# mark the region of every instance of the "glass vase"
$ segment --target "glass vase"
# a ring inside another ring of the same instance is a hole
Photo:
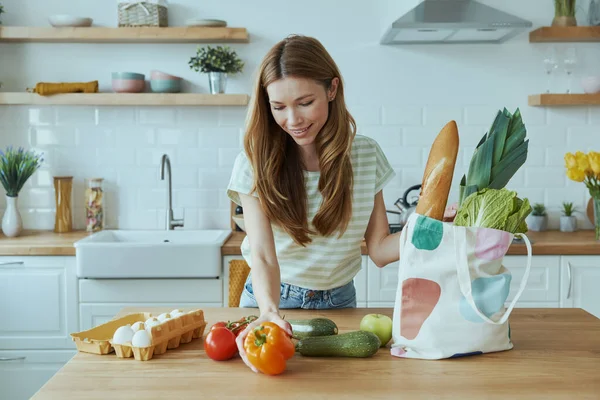
[[[54,177],[55,198],[56,206],[54,232],[59,233],[72,232],[72,209],[71,202],[72,184],[73,176],[63,176],[61,177]]]
[[[593,193],[592,196],[593,205],[594,213],[595,239],[600,241],[600,192],[596,193]]]
[[[85,200],[86,216],[86,231],[91,232],[95,232],[104,229],[105,210],[104,209],[104,201],[103,178],[93,178],[89,179],[86,179]]]

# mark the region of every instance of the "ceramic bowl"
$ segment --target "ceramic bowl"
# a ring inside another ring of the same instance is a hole
[[[112,79],[112,88],[114,92],[121,93],[136,93],[143,92],[145,88],[145,81],[136,79]]]
[[[160,71],[155,70],[151,71],[151,80],[178,80],[182,79],[180,77],[168,74],[161,71]]]
[[[145,80],[145,76],[144,74],[129,72],[113,72],[112,75],[112,79],[138,80],[144,81]]]
[[[54,27],[88,27],[92,25],[93,20],[92,18],[80,17],[70,15],[66,15],[53,15],[48,17],[49,23]]]
[[[154,79],[150,79],[150,87],[152,92],[161,93],[177,93],[181,91],[181,80],[161,79],[160,80]]]
[[[586,93],[591,94],[596,93],[600,93],[600,76],[590,76],[582,78],[581,83],[582,87],[585,92]]]

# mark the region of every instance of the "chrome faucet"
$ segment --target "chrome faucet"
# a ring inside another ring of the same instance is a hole
[[[160,179],[163,180],[165,179],[165,166],[166,164],[168,176],[167,197],[166,222],[166,230],[174,230],[175,227],[184,227],[184,219],[173,219],[172,198],[172,192],[171,165],[170,160],[167,154],[163,154],[161,159],[160,174]]]

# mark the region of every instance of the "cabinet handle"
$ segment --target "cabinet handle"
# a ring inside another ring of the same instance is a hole
[[[22,357],[10,357],[8,358],[4,357],[0,357],[0,361],[13,361],[24,360],[27,358],[24,356],[20,356]]]
[[[7,262],[0,262],[0,266],[11,265],[22,265],[25,263],[22,261],[9,261]]]
[[[571,295],[572,281],[572,275],[571,266],[570,262],[567,262],[567,268],[569,284],[568,288],[567,299],[569,299]]]

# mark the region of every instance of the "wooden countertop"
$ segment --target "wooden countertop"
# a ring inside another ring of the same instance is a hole
[[[532,249],[533,255],[600,255],[600,242],[595,240],[594,234],[594,230],[582,230],[570,233],[555,231],[535,232],[531,231],[526,234],[532,243]],[[245,236],[245,232],[234,232],[222,248],[222,255],[241,255],[240,245]],[[526,246],[521,243],[513,243],[508,250],[508,255],[527,255]],[[363,240],[362,251],[363,256],[368,254],[366,245]]]
[[[23,255],[36,256],[75,256],[75,249],[73,245],[75,242],[91,234],[84,230],[75,231],[66,233],[55,233],[52,231],[27,230],[22,232],[20,236],[12,238],[7,237],[0,233],[0,255],[5,256]]]
[[[85,231],[76,231],[60,234],[51,231],[27,230],[15,238],[10,238],[0,234],[0,256],[29,255],[48,256],[57,255],[75,255],[74,243],[91,234]],[[534,255],[600,255],[600,242],[594,240],[594,230],[581,230],[573,233],[564,233],[559,231],[531,232],[527,234],[531,241]],[[240,245],[245,236],[245,232],[232,232],[232,234],[222,247],[221,255],[241,255]],[[513,243],[508,251],[507,255],[522,255],[526,254],[525,244]],[[363,241],[362,254],[367,255],[366,245]]]
[[[233,399],[298,398],[304,399],[323,398],[363,399],[367,398],[443,399],[597,399],[600,392],[600,320],[580,309],[519,309],[514,310],[510,320],[512,336],[515,346],[512,350],[452,360],[423,360],[401,359],[391,356],[387,348],[381,349],[374,357],[363,359],[341,358],[312,358],[296,355],[288,361],[286,372],[274,377],[254,373],[238,358],[222,362],[213,361],[204,354],[202,340],[197,339],[145,362],[118,358],[113,354],[101,356],[79,352],[33,396],[34,400],[57,399],[170,399],[229,398]],[[319,316],[330,318],[338,324],[340,333],[358,329],[361,318],[368,313],[382,313],[392,317],[393,309],[371,309],[333,310],[284,310],[287,318],[311,318]],[[224,308],[205,308],[204,313],[209,327],[218,320],[232,320],[255,313],[256,309]],[[148,311],[158,314],[170,310],[165,308],[125,308],[118,315],[131,312]]]

